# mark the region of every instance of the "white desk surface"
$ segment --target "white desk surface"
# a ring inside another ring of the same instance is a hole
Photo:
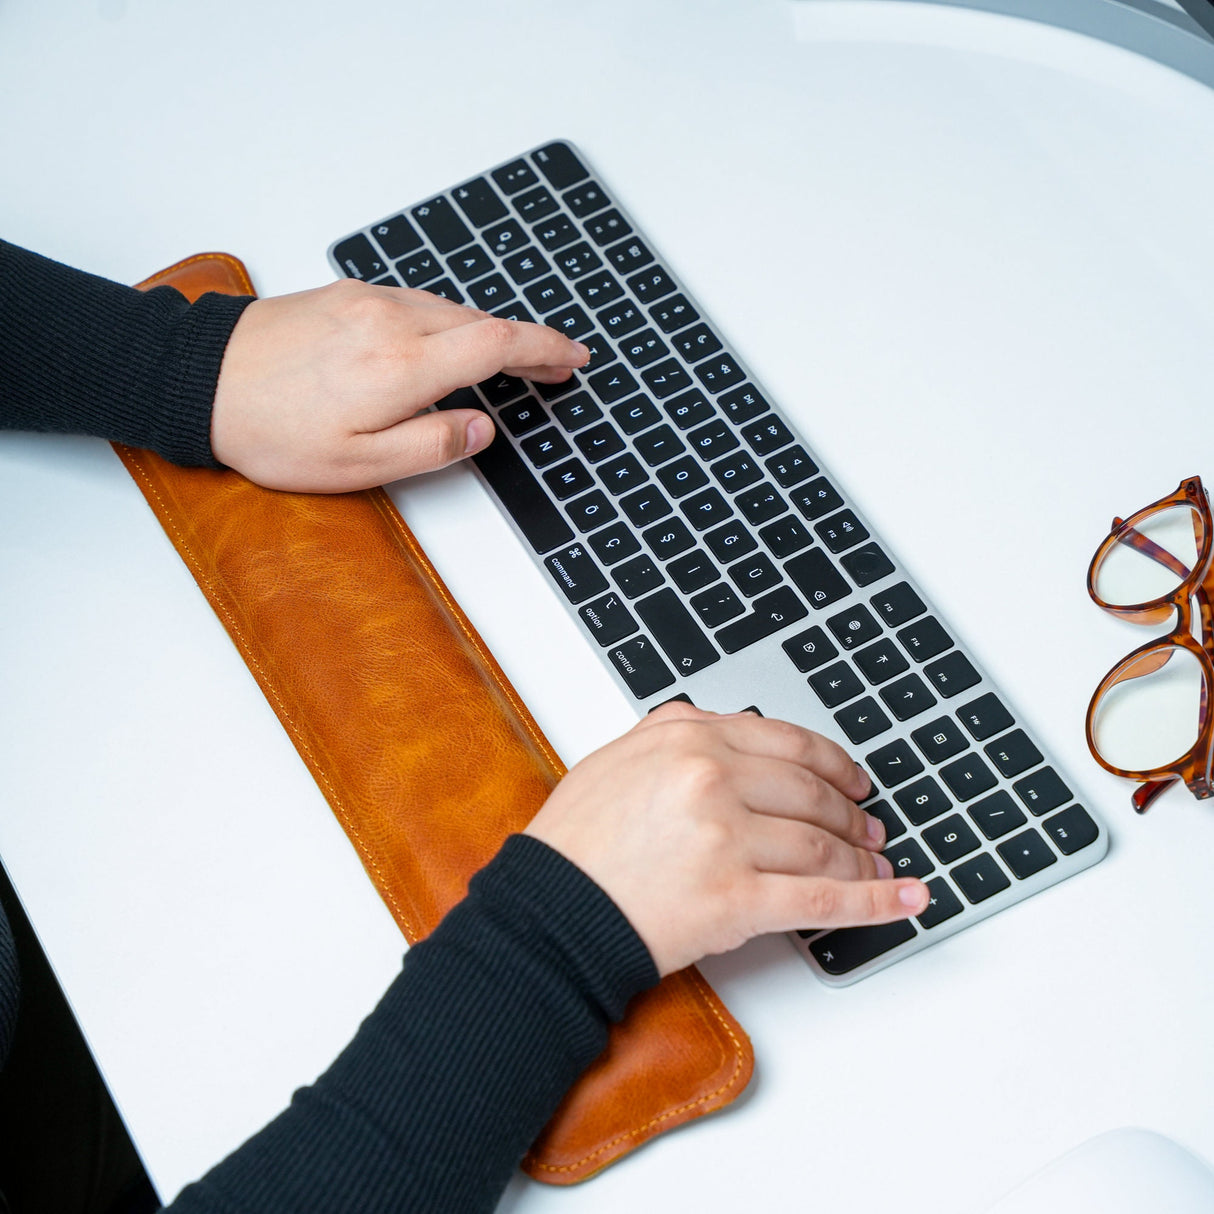
[[[1213,93],[1132,54],[1003,18],[827,0],[392,3],[283,0],[165,5],[146,0],[9,0],[0,7],[0,233],[47,254],[127,282],[205,248],[240,254],[265,295],[327,282],[326,244],[351,229],[554,136],[576,140],[885,536],[1052,747],[1114,832],[1112,853],[1099,867],[851,990],[824,990],[783,938],[763,939],[702,968],[753,1037],[758,1064],[751,1090],[732,1110],[665,1137],[575,1192],[515,1181],[504,1204],[511,1211],[689,1208],[958,1214],[979,1210],[1045,1161],[1110,1126],[1142,1124],[1214,1158],[1209,1019],[1214,815],[1175,790],[1142,821],[1129,812],[1127,787],[1094,767],[1081,728],[1090,688],[1139,637],[1088,604],[1082,573],[1110,518],[1171,491],[1185,474],[1213,472]],[[87,439],[0,435],[0,849],[162,1194],[168,1198],[268,1119],[337,1052],[398,968],[402,943],[333,818],[220,627],[107,444]],[[466,470],[453,470],[393,490],[408,519],[568,762],[624,730],[633,717]],[[539,664],[522,662],[524,633],[546,637]]]

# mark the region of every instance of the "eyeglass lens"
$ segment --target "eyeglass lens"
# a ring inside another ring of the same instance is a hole
[[[1094,575],[1094,590],[1104,602],[1114,606],[1128,606],[1146,603],[1171,594],[1189,577],[1197,561],[1204,526],[1200,513],[1186,504],[1159,510],[1124,534],[1122,541],[1110,545]]]

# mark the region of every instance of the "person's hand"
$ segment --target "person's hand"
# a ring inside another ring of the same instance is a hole
[[[923,912],[929,899],[925,884],[913,878],[892,880],[892,866],[879,852],[886,840],[883,826],[854,803],[870,794],[871,782],[841,748],[818,734],[749,713],[715,715],[675,701],[654,711],[627,734],[586,758],[568,773],[526,829],[580,867],[613,899],[641,937],[663,975],[766,932],[884,923]]]
[[[265,487],[300,491],[338,492],[365,488],[446,465],[486,447],[494,435],[493,422],[477,410],[421,412],[451,391],[487,379],[501,371],[540,382],[560,382],[590,358],[587,349],[546,326],[503,320],[421,291],[369,285],[349,279],[302,293],[258,300],[248,306],[234,328],[223,359],[214,402],[211,436],[215,459]]]

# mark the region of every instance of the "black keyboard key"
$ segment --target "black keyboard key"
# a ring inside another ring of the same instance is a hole
[[[455,188],[452,192],[456,202],[467,218],[477,227],[482,227],[506,217],[509,212],[500,197],[487,180],[482,176]]]
[[[916,662],[923,662],[952,647],[953,641],[934,616],[928,616],[897,632],[898,639]]]
[[[712,472],[722,487],[729,493],[735,493],[761,479],[762,472],[759,466],[751,456],[743,450],[738,450],[712,464]]]
[[[583,241],[571,247],[562,250],[554,256],[554,262],[564,275],[571,280],[579,279],[602,266],[602,259],[587,242]]]
[[[865,763],[868,769],[885,788],[893,788],[922,773],[924,769],[923,764],[904,740],[899,739],[866,756]]]
[[[861,694],[864,689],[863,684],[849,665],[840,661],[811,675],[808,682],[826,708],[834,708]]]
[[[663,404],[663,408],[672,421],[683,431],[708,421],[717,415],[715,409],[699,389],[694,389],[669,400]]]
[[[780,630],[808,614],[807,610],[788,587],[782,587],[755,600],[750,614],[730,624],[716,633],[717,641],[727,653],[734,653]]]
[[[876,543],[870,543],[845,554],[841,559],[842,565],[860,587],[868,586],[894,572],[894,564]]]
[[[473,235],[458,213],[445,198],[440,196],[413,208],[411,213],[437,250],[444,255],[453,252],[472,241]]]
[[[957,711],[956,715],[971,735],[978,741],[983,741],[1011,727],[1014,723],[1013,717],[993,693],[989,693],[980,697]]]
[[[617,496],[637,488],[646,483],[648,476],[634,455],[627,453],[602,465],[598,470],[599,477],[612,495]]]
[[[645,244],[634,236],[623,240],[605,250],[607,261],[619,273],[623,275],[631,274],[654,261],[652,253]]]
[[[638,395],[611,408],[611,415],[623,433],[632,436],[660,421],[660,415],[655,405],[643,395]]]
[[[566,507],[566,511],[575,527],[583,533],[588,533],[618,518],[617,510],[602,491],[597,489],[569,503]]]
[[[977,904],[1008,888],[1011,883],[992,856],[986,853],[982,853],[951,870],[950,876],[971,904]]]
[[[980,682],[981,677],[966,657],[959,651],[954,651],[924,668],[924,674],[930,684],[945,698],[949,698],[966,690]]]
[[[856,605],[827,619],[827,625],[845,650],[854,649],[880,635],[881,631],[880,625],[867,609],[861,604]]]
[[[1006,791],[1001,790],[969,806],[967,811],[987,839],[994,840],[1000,838],[1021,826],[1027,821],[1025,814]]]
[[[513,219],[508,219],[489,228],[482,234],[483,238],[496,255],[503,257],[523,249],[529,242],[529,238],[519,223]]]
[[[672,590],[666,589],[635,603],[635,611],[650,631],[678,674],[689,676],[720,660],[720,655],[688,611]]]
[[[665,517],[672,513],[672,507],[656,486],[650,484],[622,498],[621,507],[636,526],[641,527]]]
[[[588,175],[587,170],[569,146],[565,143],[555,142],[534,153],[533,159],[550,184],[557,190],[563,190],[585,179]]]
[[[705,324],[698,324],[681,332],[673,339],[672,344],[676,351],[689,363],[694,363],[720,350],[722,344],[715,334]]]
[[[581,232],[565,215],[557,214],[542,221],[534,227],[533,232],[535,238],[550,252],[555,252],[581,238]]]
[[[574,433],[600,420],[603,416],[602,411],[588,393],[580,392],[556,404],[552,410],[554,416],[567,432]]]
[[[977,754],[969,753],[939,769],[941,776],[956,797],[962,801],[968,801],[994,787],[998,779]]]
[[[906,721],[928,710],[936,705],[937,701],[917,674],[910,674],[881,689],[880,696],[898,720]]]
[[[709,488],[679,502],[680,508],[696,530],[701,531],[717,525],[732,517],[732,512],[728,504],[718,490]]]
[[[930,897],[927,909],[917,917],[919,923],[925,928],[930,929],[960,913],[964,906],[943,877],[937,877],[927,882]]]
[[[782,643],[782,647],[801,673],[809,673],[838,656],[838,651],[820,627],[815,626],[790,638]]]
[[[376,241],[389,259],[396,260],[422,247],[423,240],[414,227],[402,213],[374,227],[373,232]]]
[[[598,323],[612,336],[619,338],[636,331],[645,325],[645,317],[638,307],[629,300],[623,299],[602,309],[597,314]]]
[[[659,480],[670,494],[677,499],[708,484],[708,478],[700,463],[690,456],[685,456],[662,467],[657,474]]]
[[[788,494],[792,503],[803,516],[811,520],[816,520],[844,505],[842,499],[828,481],[823,478],[819,478],[793,490]]]
[[[672,518],[646,530],[643,534],[643,538],[657,557],[665,562],[695,546],[695,540],[685,524],[677,518]]]
[[[516,400],[527,392],[527,385],[523,380],[500,371],[498,375],[481,382],[477,386],[489,403],[494,406],[501,406]]]
[[[951,864],[979,848],[981,844],[976,834],[959,815],[953,815],[941,821],[933,824],[924,829],[922,836],[941,864]]]
[[[865,697],[834,714],[837,723],[852,743],[857,745],[869,741],[891,727],[891,722],[871,697]]]
[[[1097,825],[1083,807],[1077,804],[1043,821],[1042,827],[1064,855],[1072,855],[1096,841],[1099,833]]]
[[[709,586],[719,578],[719,571],[710,558],[700,549],[696,549],[672,561],[668,566],[667,572],[678,587],[686,594],[690,594]]]
[[[504,437],[499,436],[488,448],[473,457],[474,462],[510,516],[536,552],[542,554],[571,541],[574,534],[567,521],[553,505],[522,459]]]
[[[1012,872],[1019,879],[1024,880],[1057,862],[1057,857],[1044,838],[1035,829],[1029,829],[998,845],[996,850]]]
[[[793,436],[783,421],[774,415],[768,415],[758,420],[742,426],[741,433],[748,443],[760,457],[768,456],[793,443]]]
[[[687,371],[673,359],[667,359],[642,372],[642,378],[653,395],[661,400],[690,387],[691,381]]]
[[[594,533],[588,538],[588,544],[603,564],[610,566],[640,551],[640,544],[631,527],[623,523],[617,523]]]
[[[546,424],[549,419],[542,405],[532,397],[528,396],[516,403],[502,408],[498,415],[499,420],[515,437],[521,437]]]
[[[870,598],[870,603],[879,617],[889,627],[895,627],[923,613],[926,609],[925,605],[908,583],[902,582]]]
[[[855,663],[870,683],[876,686],[885,682],[910,668],[908,662],[891,640],[885,638],[855,654]]]
[[[752,597],[781,583],[781,576],[779,571],[765,554],[757,553],[743,559],[728,568],[727,573],[730,578],[746,597]]]
[[[660,569],[649,555],[643,553],[614,569],[613,576],[623,593],[630,599],[634,599],[655,589],[663,584],[665,579]]]
[[[516,284],[523,286],[546,274],[550,274],[551,266],[535,248],[525,248],[505,258],[503,263],[507,272]],[[552,327],[560,329],[570,336],[576,335],[568,330],[571,326],[562,327],[557,318],[551,316],[546,322]]]
[[[591,332],[594,324],[586,313],[578,304],[572,304],[546,317],[544,323],[573,339],[577,339]]]
[[[592,557],[581,544],[575,544],[548,557],[544,563],[550,575],[569,601],[574,604],[581,603],[609,589],[607,580]]]
[[[591,635],[600,646],[606,647],[622,640],[637,630],[638,626],[634,618],[618,595],[609,593],[600,598],[579,608],[579,614]]]
[[[769,482],[765,481],[755,486],[742,491],[735,498],[738,508],[751,524],[756,527],[784,513],[787,509],[787,504]]]
[[[925,877],[936,867],[916,840],[909,838],[886,849],[882,854],[891,862],[896,877]]]
[[[779,485],[785,488],[791,488],[801,483],[817,473],[819,469],[802,446],[798,444],[766,460],[766,467]]]
[[[603,422],[588,429],[584,429],[576,435],[575,442],[580,451],[590,464],[594,465],[624,450],[624,442],[614,427],[607,422]]]
[[[807,547],[813,542],[811,534],[801,521],[790,515],[762,528],[759,533],[764,542],[776,557],[781,559],[792,555]]]
[[[636,437],[634,444],[638,452],[650,467],[656,467],[684,453],[685,447],[682,441],[669,425],[660,425]]]
[[[675,682],[675,678],[650,640],[642,635],[607,651],[608,656],[634,696],[642,700]]]
[[[598,246],[604,246],[629,235],[632,231],[631,227],[618,211],[613,208],[587,220],[585,224],[586,233]]]
[[[587,305],[593,309],[598,309],[619,298],[624,294],[622,286],[609,272],[603,271],[579,279],[574,286],[578,294]]]
[[[571,302],[572,296],[563,282],[555,275],[549,275],[524,288],[524,294],[530,304],[538,313],[546,313],[562,307]]]
[[[541,185],[514,197],[512,202],[521,219],[526,223],[534,224],[558,210],[558,204],[547,189]]]
[[[941,717],[914,730],[911,736],[916,745],[934,766],[966,749],[968,744],[957,725],[951,718]]]
[[[699,319],[699,315],[683,295],[679,294],[660,302],[649,310],[654,323],[665,333],[669,334],[677,331]]]
[[[1018,797],[1035,816],[1039,816],[1064,804],[1072,798],[1072,793],[1052,767],[1045,767],[1039,771],[1014,783],[1013,787]]]
[[[640,369],[663,357],[669,352],[667,346],[651,328],[620,340],[620,351],[632,367]]]
[[[825,545],[834,553],[840,553],[870,537],[869,533],[851,510],[845,510],[818,524],[814,529]]]
[[[735,518],[720,527],[706,533],[704,537],[705,543],[717,558],[723,562],[734,560],[756,549],[757,543],[742,522]]]
[[[636,381],[627,369],[617,364],[594,373],[589,378],[590,387],[604,404],[610,405],[634,392],[637,387]]]
[[[343,241],[334,248],[333,255],[347,277],[363,280],[368,282],[380,277],[388,271],[389,267],[386,259],[371,243],[365,235],[358,234]]]
[[[515,293],[513,289],[501,274],[493,274],[485,278],[469,283],[467,289],[470,300],[474,306],[484,311],[489,311],[498,307],[514,297]]]
[[[652,303],[674,292],[675,284],[663,270],[655,267],[647,269],[627,280],[630,288],[635,296],[644,304]]]
[[[438,281],[428,285],[425,289],[432,294],[455,303],[463,303],[465,298],[462,293],[449,278],[442,278]]]
[[[724,419],[717,418],[689,432],[687,438],[691,448],[699,454],[700,458],[707,462],[726,454],[739,446],[738,440],[732,429]]]
[[[587,181],[562,195],[565,203],[574,215],[581,218],[594,214],[608,205],[611,201],[596,181]]]
[[[406,287],[420,289],[443,275],[444,267],[437,257],[428,250],[422,250],[396,264],[396,272]]]
[[[1022,730],[1017,729],[984,747],[985,752],[998,771],[1005,777],[1017,775],[1042,762],[1043,756],[1034,744]]]
[[[711,628],[715,628],[740,615],[746,610],[740,598],[732,588],[722,582],[711,588],[695,596],[690,600],[691,605],[705,625]],[[728,652],[733,652],[723,641],[722,646]]]
[[[914,938],[917,932],[908,920],[903,920],[881,925],[841,929],[820,937],[809,945],[810,951],[826,973],[833,975],[842,975],[850,972]]]
[[[594,487],[595,483],[593,476],[578,459],[572,459],[543,473],[543,479],[558,500],[565,501]]]
[[[520,159],[492,172],[493,179],[501,190],[508,195],[514,194],[523,189],[538,184],[539,179],[527,161]]]
[[[907,829],[905,825],[886,801],[882,800],[864,806],[865,812],[881,821],[885,828],[887,844],[905,834]]]
[[[522,450],[534,466],[541,469],[571,454],[571,449],[565,439],[553,426],[539,433],[531,435],[519,444]]]
[[[829,557],[820,549],[814,549],[795,557],[786,563],[785,568],[788,575],[812,607],[821,609],[847,596],[850,592],[850,587],[831,562]]]
[[[716,394],[745,380],[745,374],[730,354],[721,353],[713,356],[695,366],[695,375],[709,392]]]
[[[894,795],[895,800],[909,821],[914,825],[918,826],[937,818],[953,808],[952,802],[932,777],[926,776],[899,790]]]
[[[720,394],[716,402],[734,424],[739,425],[767,412],[770,406],[763,396],[749,383]]]

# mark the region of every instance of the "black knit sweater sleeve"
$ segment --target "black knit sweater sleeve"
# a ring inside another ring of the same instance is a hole
[[[298,1091],[288,1109],[198,1182],[182,1191],[170,1214],[400,1214],[460,1214],[493,1209],[523,1154],[556,1109],[566,1090],[605,1046],[608,1023],[620,1019],[630,998],[659,979],[647,949],[613,902],[581,871],[543,843],[526,836],[513,836],[430,937],[410,950],[401,973],[345,1050],[313,1086]]]
[[[176,464],[218,467],[209,444],[212,401],[225,347],[232,330],[251,298],[207,294],[191,306],[178,291],[165,286],[145,292],[76,270],[0,240],[0,428],[87,434],[153,450]]]

